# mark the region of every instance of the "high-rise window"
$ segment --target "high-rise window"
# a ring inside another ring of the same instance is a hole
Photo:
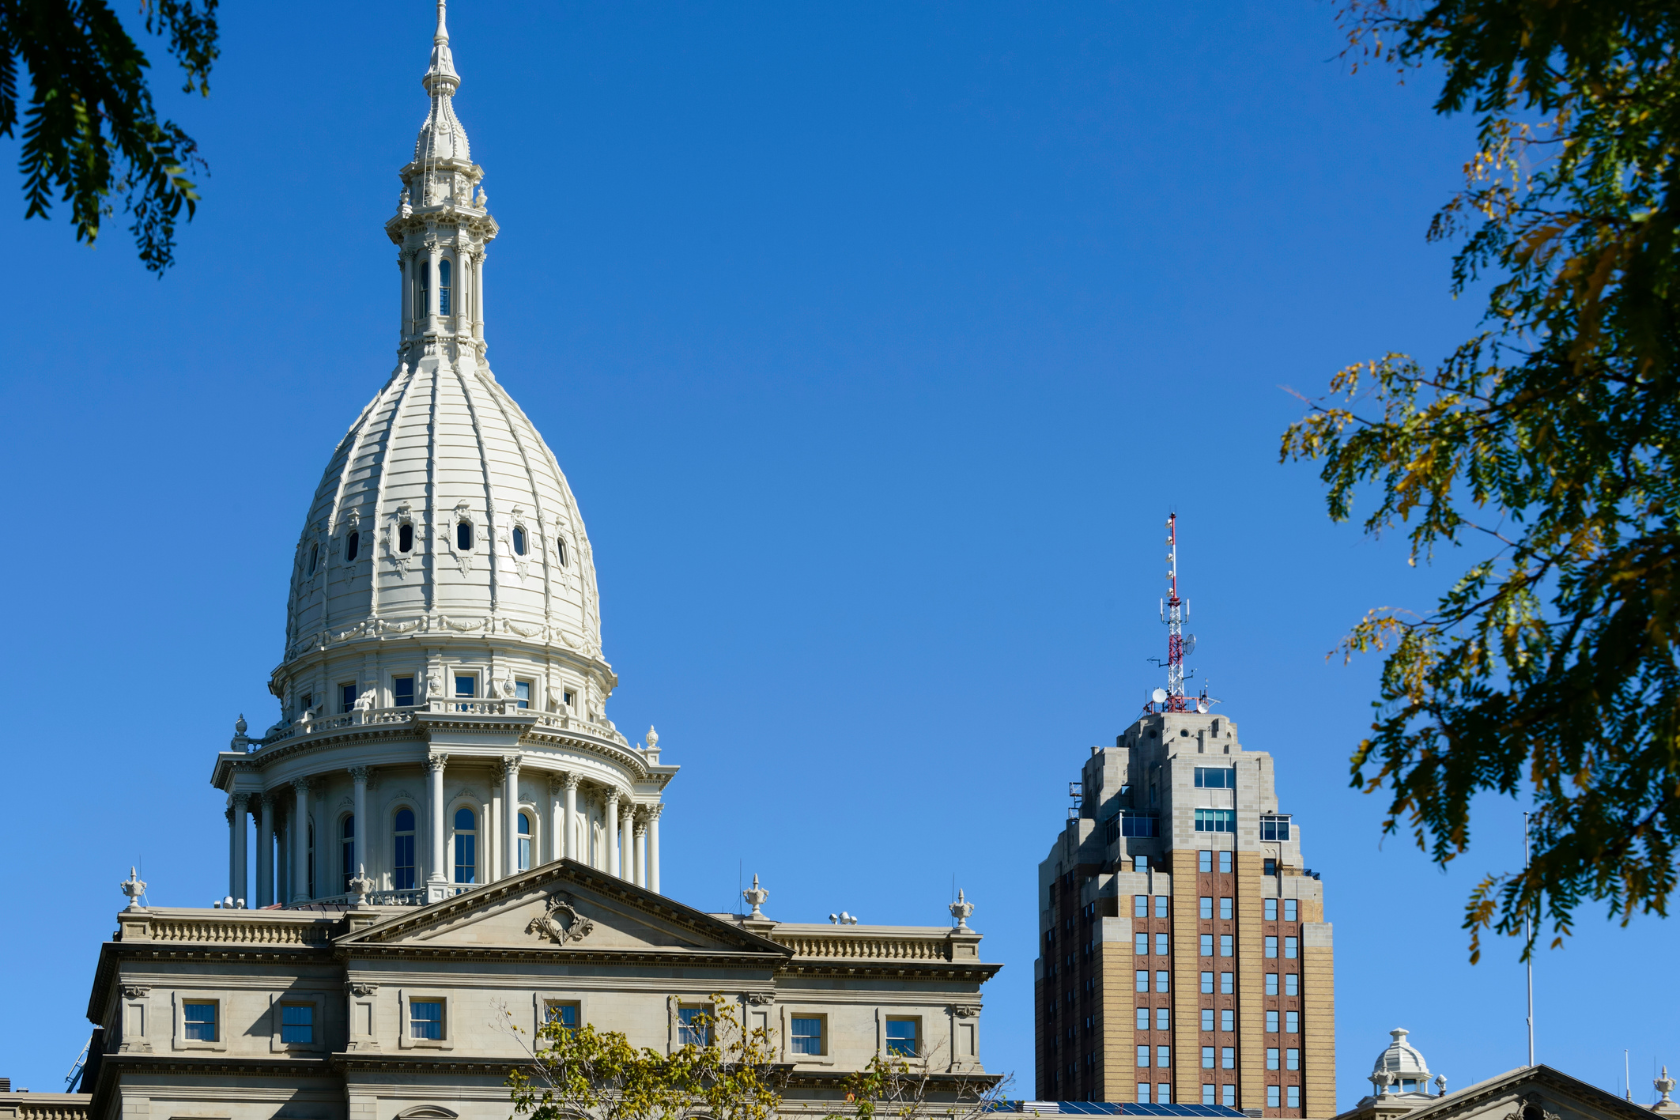
[[[1199,900],[1199,918],[1206,920],[1211,920],[1213,916],[1212,905],[1213,907],[1213,900],[1211,896],[1202,896]]]
[[[1233,854],[1230,850],[1219,851],[1219,869],[1220,873],[1231,873],[1233,869]]]
[[[1135,855],[1132,859],[1132,871],[1139,873],[1146,873],[1149,869],[1148,857],[1145,855]]]
[[[1221,987],[1220,989],[1222,994],[1234,994],[1234,973],[1226,971],[1221,973]]]
[[[1201,1025],[1200,1029],[1205,1032],[1210,1032],[1214,1030],[1214,1024],[1215,1010],[1211,1008],[1201,1008]]]
[[[1298,974],[1292,973],[1284,975],[1284,994],[1292,996],[1298,995],[1298,984],[1299,978]]]
[[[1230,897],[1220,897],[1220,907],[1219,905],[1220,917],[1223,920],[1232,920],[1234,913],[1234,899]]]
[[[1278,974],[1274,972],[1269,972],[1265,974],[1265,995],[1274,996],[1279,994],[1278,978]]]
[[[1221,833],[1235,833],[1236,810],[1226,809],[1196,808],[1194,818],[1194,829],[1198,832]],[[1222,866],[1221,871],[1228,870]]]
[[[1135,1028],[1139,1031],[1144,1031],[1149,1029],[1150,1022],[1149,1017],[1149,1008],[1144,1006],[1136,1007],[1135,1014],[1136,1021]]]
[[[409,808],[400,808],[393,817],[393,888],[397,890],[410,890],[415,888],[415,814]]]
[[[1172,1087],[1170,1082],[1162,1082],[1156,1084],[1156,1103],[1160,1105],[1170,1105],[1172,1102]]]
[[[1170,1055],[1170,1046],[1163,1045],[1156,1047],[1156,1066],[1160,1068],[1168,1068],[1171,1066]]]
[[[1136,895],[1134,898],[1134,918],[1147,918],[1149,915],[1149,895]]]
[[[470,808],[462,807],[454,815],[454,860],[455,864],[454,881],[458,884],[476,884],[476,816]]]
[[[1299,1011],[1290,1010],[1285,1012],[1285,1033],[1299,1033]]]
[[[1297,1110],[1300,1106],[1300,1087],[1296,1085],[1291,1085],[1286,1087],[1286,1107]]]
[[[1278,900],[1274,898],[1267,898],[1263,900],[1263,920],[1269,921],[1273,921],[1277,920],[1278,914]]]
[[[1169,917],[1169,897],[1166,895],[1158,895],[1154,897],[1154,917],[1164,919]]]
[[[1232,957],[1234,954],[1233,935],[1229,934],[1222,934],[1220,937],[1220,957]]]
[[[1211,957],[1213,954],[1213,934],[1200,934],[1200,956]]]
[[[1209,849],[1198,852],[1198,870],[1205,873],[1212,871],[1212,853]]]
[[[1235,789],[1235,767],[1194,767],[1194,786],[1198,788]]]
[[[1137,992],[1147,993],[1149,990],[1149,972],[1146,970],[1137,970],[1135,975]]]
[[[1167,993],[1169,990],[1170,978],[1170,972],[1165,970],[1158,970],[1155,974],[1155,990],[1159,993]]]
[[[1203,994],[1213,994],[1214,990],[1214,973],[1210,971],[1204,971],[1200,973],[1201,981],[1201,987],[1200,989]]]
[[[1236,1104],[1236,1086],[1233,1084],[1226,1084],[1222,1086],[1222,1104],[1228,1108],[1235,1108]]]
[[[1286,815],[1262,815],[1259,821],[1260,839],[1264,841],[1288,841],[1290,837],[1290,817]]]
[[[1170,1007],[1156,1007],[1155,1019],[1156,1029],[1159,1031],[1165,1031],[1170,1030]]]
[[[1294,899],[1287,899],[1283,901],[1283,917],[1285,921],[1296,921],[1298,913],[1298,901]]]
[[[1146,1068],[1150,1066],[1151,1056],[1151,1047],[1148,1045],[1138,1045],[1136,1048],[1136,1064],[1138,1068]]]
[[[1220,1010],[1220,1029],[1225,1032],[1231,1032],[1235,1030],[1234,1015],[1234,1010],[1228,1008]]]
[[[1265,1028],[1268,1033],[1276,1033],[1279,1029],[1279,1012],[1275,1010],[1267,1010],[1265,1014],[1266,1016],[1266,1026]]]
[[[1216,1104],[1216,1087],[1212,1084],[1205,1083],[1201,1086],[1202,1092],[1202,1104],[1211,1106]],[[1211,1061],[1206,1068],[1212,1068]]]
[[[1136,1087],[1137,1103],[1144,1104],[1151,1104],[1151,1084],[1139,1081]]]
[[[1274,1047],[1266,1049],[1266,1068],[1269,1070],[1278,1070],[1280,1067],[1280,1053],[1279,1049]]]
[[[1221,1047],[1221,1068],[1228,1069],[1235,1069],[1235,1047]]]
[[[1267,1107],[1274,1108],[1280,1107],[1280,1087],[1275,1084],[1268,1084],[1266,1088]]]
[[[1278,955],[1278,938],[1275,936],[1266,936],[1264,939],[1264,954],[1267,959],[1276,959]]]
[[[1201,1060],[1202,1068],[1211,1069],[1215,1068],[1215,1048],[1211,1046],[1205,1046],[1201,1048]]]
[[[1298,954],[1298,941],[1296,937],[1284,937],[1284,955],[1285,959],[1295,959]]]
[[[1285,1053],[1286,1063],[1286,1069],[1291,1070],[1298,1070],[1300,1067],[1300,1050],[1297,1048],[1288,1048]]]
[[[1168,955],[1170,946],[1169,934],[1165,933],[1157,933],[1155,936],[1155,951],[1157,955]]]
[[[1143,956],[1148,955],[1149,949],[1149,935],[1146,933],[1136,933],[1134,936],[1134,949],[1135,955]]]

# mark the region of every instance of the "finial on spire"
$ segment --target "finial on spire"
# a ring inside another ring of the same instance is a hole
[[[423,85],[430,95],[452,96],[461,81],[453,66],[446,23],[446,0],[437,0],[437,23],[429,68],[423,79]]]

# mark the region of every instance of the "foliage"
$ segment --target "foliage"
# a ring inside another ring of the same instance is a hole
[[[1475,112],[1480,136],[1461,191],[1436,215],[1429,238],[1459,240],[1452,290],[1486,284],[1484,328],[1431,370],[1401,353],[1346,368],[1282,439],[1282,458],[1321,460],[1330,516],[1347,520],[1357,491],[1380,494],[1363,527],[1371,535],[1405,522],[1413,563],[1444,545],[1471,547],[1473,560],[1429,614],[1375,609],[1344,639],[1344,653],[1384,651],[1377,719],[1351,759],[1354,785],[1389,791],[1386,831],[1402,826],[1442,866],[1468,848],[1471,800],[1479,791],[1532,795],[1534,859],[1526,872],[1484,877],[1466,903],[1473,961],[1485,929],[1516,936],[1528,915],[1548,917],[1558,946],[1584,899],[1602,900],[1625,924],[1635,911],[1667,914],[1680,818],[1680,679],[1675,660],[1680,529],[1675,456],[1680,453],[1676,241],[1680,130],[1680,9],[1669,0],[1351,0],[1341,12],[1355,66],[1442,67],[1437,113]]]
[[[187,169],[204,169],[194,141],[174,121],[158,119],[145,78],[150,63],[104,0],[0,0],[0,136],[14,137],[20,118],[18,104],[19,60],[28,73],[31,89],[22,118],[21,168],[27,205],[25,217],[47,217],[56,199],[70,204],[77,239],[95,243],[103,218],[112,213],[112,193],[122,195],[140,257],[149,270],[161,272],[172,264],[176,221],[184,207],[190,221],[199,198]],[[207,95],[210,67],[218,55],[217,0],[139,0],[148,34],[167,34],[170,51],[185,73],[184,91]]]
[[[539,1030],[527,1071],[514,1067],[507,1078],[515,1113],[536,1120],[680,1120],[698,1112],[718,1120],[774,1120],[779,1106],[774,1045],[766,1028],[745,1031],[733,1006],[714,994],[712,1011],[694,1024],[710,1038],[709,1045],[685,1044],[667,1055],[651,1048],[635,1049],[621,1032],[599,1032],[592,1024],[570,1029],[553,1020]]]
[[[907,1057],[890,1053],[876,1054],[867,1065],[847,1078],[845,1099],[854,1120],[971,1120],[996,1110],[1001,1103],[1010,1079],[984,1075],[936,1077],[929,1069],[931,1062],[911,1062]]]

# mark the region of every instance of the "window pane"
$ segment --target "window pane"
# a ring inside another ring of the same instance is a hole
[[[1284,942],[1285,950],[1284,955],[1286,959],[1295,959],[1297,956],[1297,949],[1298,945],[1297,938],[1293,937],[1286,937]]]
[[[1221,1031],[1230,1032],[1234,1030],[1234,1009],[1221,1009]]]
[[[357,687],[353,684],[341,685],[341,713],[353,712],[357,695]]]
[[[410,1001],[410,1032],[412,1038],[428,1040],[442,1040],[443,1034],[442,1001]]]
[[[1146,1068],[1150,1066],[1151,1054],[1151,1048],[1147,1045],[1140,1045],[1136,1047],[1136,1064],[1138,1068]]]
[[[1148,901],[1150,896],[1144,895],[1136,895],[1134,898],[1134,918],[1144,918],[1148,917],[1149,910]]]
[[[1202,1087],[1202,1104],[1211,1106],[1215,1104],[1215,1086],[1211,1084],[1204,1084]],[[1211,1062],[1208,1067],[1211,1068]]]
[[[1211,1008],[1203,1008],[1201,1011],[1201,1030],[1210,1032],[1214,1030],[1214,1022],[1215,1010]]]
[[[1275,1085],[1268,1085],[1266,1088],[1267,1100],[1267,1107],[1276,1108],[1280,1106],[1280,1099],[1279,1086]]]
[[[476,677],[469,674],[455,675],[455,697],[460,698],[473,698],[476,691]]]
[[[1222,1086],[1222,1103],[1225,1107],[1234,1108],[1236,1103],[1236,1087],[1232,1084],[1227,1084]]]
[[[1169,907],[1168,896],[1165,895],[1155,896],[1155,917],[1166,919],[1169,915],[1168,911]]]
[[[1266,1052],[1266,1068],[1269,1070],[1275,1070],[1279,1069],[1279,1050],[1276,1048],[1268,1048]]]
[[[1213,994],[1214,990],[1214,974],[1210,971],[1205,971],[1200,974],[1201,978],[1201,992],[1204,994]]]
[[[1221,957],[1230,957],[1234,955],[1233,939],[1233,935],[1227,934],[1220,935]]]
[[[286,1044],[313,1044],[313,1005],[287,1004],[282,1006],[281,1041]]]
[[[791,1022],[793,1053],[815,1055],[823,1054],[821,1031],[823,1021],[819,1018],[793,1018]]]
[[[474,835],[457,833],[455,837],[455,874],[454,881],[458,884],[475,884],[475,839]]]
[[[1170,1030],[1170,1009],[1166,1007],[1157,1007],[1155,1018],[1156,1029],[1160,1031],[1165,1031]]]
[[[576,1029],[578,1025],[578,1008],[576,1004],[557,1001],[549,1001],[546,1006],[547,1020],[551,1023],[557,1023],[563,1028],[569,1030]]]
[[[1211,920],[1213,916],[1212,908],[1213,904],[1213,900],[1211,896],[1202,896],[1199,900],[1199,918],[1206,920]]]
[[[1211,872],[1212,868],[1211,851],[1207,850],[1199,851],[1198,868],[1199,872]]]
[[[399,677],[393,679],[393,699],[396,706],[409,706],[414,704],[414,677]]]
[[[1220,897],[1220,918],[1223,920],[1232,920],[1234,912],[1234,898],[1228,897]]]
[[[217,1005],[212,1002],[185,1002],[183,1006],[183,1017],[185,1036],[188,1040],[213,1042],[217,1040]]]
[[[352,532],[347,536],[346,547],[346,558],[347,562],[352,562],[356,560],[359,552],[359,532]]]
[[[1221,1047],[1221,1066],[1225,1069],[1235,1069],[1234,1047]]]
[[[679,1024],[679,1044],[702,1046],[709,1044],[709,1008],[701,1006],[679,1008],[678,1014]]]
[[[1147,1104],[1151,1103],[1151,1087],[1149,1083],[1139,1082],[1136,1089],[1137,1095],[1137,1102],[1141,1104]]]
[[[896,1020],[888,1019],[886,1026],[887,1048],[890,1054],[908,1056],[918,1055],[917,1022],[913,1020]]]
[[[1210,1069],[1215,1068],[1215,1055],[1214,1048],[1210,1046],[1204,1046],[1201,1051],[1202,1063],[1202,1068]]]
[[[1298,974],[1285,974],[1285,979],[1284,994],[1293,996],[1298,994]]]
[[[1265,995],[1278,995],[1278,973],[1267,973],[1265,976]]]
[[[1277,905],[1278,900],[1274,898],[1266,898],[1263,903],[1263,920],[1272,921],[1277,919],[1278,908]]]
[[[414,532],[412,523],[404,523],[399,527],[398,542],[399,552],[406,553],[411,552],[413,548],[413,538]]]
[[[1299,1086],[1292,1085],[1287,1087],[1287,1107],[1294,1109],[1300,1107],[1300,1090]]]
[[[466,521],[457,522],[457,549],[466,550],[473,548],[473,527],[471,523]]]
[[[1219,872],[1224,873],[1232,873],[1232,852],[1228,850],[1219,852]],[[1234,831],[1235,810],[1225,810],[1229,815],[1233,826],[1226,831]]]
[[[1136,981],[1136,991],[1145,993],[1149,991],[1149,972],[1144,970],[1138,970],[1135,977]]]
[[[1156,1085],[1156,1104],[1172,1104],[1171,1084],[1163,1082]]]
[[[1149,949],[1147,933],[1138,933],[1134,935],[1134,951],[1135,955],[1148,955]]]
[[[1290,1070],[1298,1070],[1300,1067],[1299,1062],[1300,1050],[1297,1048],[1290,1048],[1286,1050],[1286,1068]]]
[[[1234,994],[1234,973],[1230,972],[1221,972],[1221,992],[1224,994]]]
[[[514,553],[522,556],[526,554],[526,547],[525,532],[522,527],[515,526],[512,532],[512,538]]]
[[[1283,904],[1283,914],[1284,920],[1293,922],[1297,920],[1298,906],[1298,901],[1294,899],[1286,899]]]
[[[1169,991],[1169,982],[1170,972],[1164,971],[1157,971],[1155,975],[1155,985],[1157,993],[1165,993]]]
[[[1149,1009],[1146,1007],[1137,1007],[1135,1013],[1135,1029],[1139,1031],[1144,1031],[1149,1029]]]
[[[528,708],[531,700],[531,681],[515,681],[515,696],[518,708]]]

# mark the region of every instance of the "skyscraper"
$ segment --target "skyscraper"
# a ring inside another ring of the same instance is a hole
[[[1169,521],[1171,592],[1162,609],[1169,626],[1168,689],[1156,689],[1142,714],[1108,747],[1093,747],[1069,793],[1076,801],[1039,871],[1040,955],[1035,964],[1036,1090],[1039,1099],[1225,1105],[1265,1117],[1331,1117],[1335,1112],[1333,955],[1320,878],[1303,866],[1300,826],[1278,807],[1272,755],[1243,747],[1235,722],[1184,691],[1181,603],[1177,595],[1175,522]]]

